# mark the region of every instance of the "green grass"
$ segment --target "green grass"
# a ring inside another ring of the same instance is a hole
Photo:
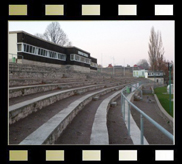
[[[157,87],[159,88],[155,88],[154,91],[158,98],[161,104],[166,111],[173,117],[173,101],[171,101],[171,106],[172,110],[170,114],[169,107],[169,94],[167,92],[167,87]],[[173,94],[171,94],[171,99],[173,99]],[[167,94],[164,94],[165,93]]]

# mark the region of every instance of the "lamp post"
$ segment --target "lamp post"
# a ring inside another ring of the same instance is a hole
[[[114,68],[114,56],[113,59],[113,77],[115,73]]]
[[[172,64],[170,63],[168,63],[169,77],[169,111],[171,115],[172,113],[172,109],[171,96],[171,76]]]
[[[101,72],[102,74],[102,69],[103,65],[102,60],[102,52],[101,55]]]
[[[125,75],[125,58],[124,60],[124,77]]]

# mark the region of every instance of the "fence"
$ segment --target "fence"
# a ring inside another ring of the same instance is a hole
[[[131,111],[130,110],[131,106],[140,113],[140,142],[142,146],[144,143],[144,138],[143,121],[143,117],[144,117],[149,121],[155,126],[164,134],[170,139],[173,141],[173,135],[170,133],[155,121],[142,111],[140,109],[127,99],[125,95],[128,91],[128,87],[132,88],[134,87],[135,89],[134,90],[130,89],[133,91],[138,90],[140,92],[141,96],[142,99],[143,96],[142,89],[140,89],[140,88],[142,84],[141,82],[137,84],[131,84],[122,89],[121,94],[121,110],[123,117],[124,121],[125,119],[125,103],[128,103],[128,133],[130,136],[130,115]]]

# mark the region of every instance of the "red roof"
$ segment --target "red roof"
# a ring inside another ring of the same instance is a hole
[[[133,67],[137,67],[141,69],[143,69],[143,67],[141,66],[139,66],[135,64]]]
[[[111,68],[113,67],[112,64],[109,64],[108,67]]]

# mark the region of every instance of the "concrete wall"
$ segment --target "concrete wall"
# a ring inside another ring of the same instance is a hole
[[[114,75],[122,76],[123,77],[124,76],[129,77],[127,76],[132,77],[133,76],[132,69],[134,68],[130,67],[124,67],[126,68],[122,67],[120,68],[114,68],[114,71],[113,71],[113,68],[98,68],[98,72],[107,73],[105,74],[113,75],[113,72],[114,72]]]
[[[154,78],[147,78],[155,82],[160,84],[164,84],[164,78],[158,77]]]
[[[17,62],[18,63],[26,64],[35,65],[41,66],[52,67],[60,68],[65,69],[77,71],[79,72],[90,73],[90,68],[81,66],[73,65],[68,65],[54,64],[41,62],[28,60],[25,59],[21,60],[23,59],[18,59]]]
[[[78,71],[79,72],[90,73],[90,68],[88,67],[79,66],[75,65],[66,65],[65,68],[67,68],[71,70]]]
[[[8,53],[15,54],[17,54],[17,34],[15,33],[11,34],[9,34],[8,37]],[[9,55],[9,59],[11,59],[12,58],[12,55]],[[13,56],[14,57],[18,58],[17,57],[17,56]]]
[[[159,101],[157,96],[156,95],[155,93],[154,95],[155,99],[160,110],[161,111],[158,111],[161,116],[166,120],[171,127],[173,127],[173,117],[170,116],[162,106],[160,103],[160,101]]]
[[[62,68],[63,66],[64,65],[58,64],[54,64],[41,62],[28,60],[25,59],[21,60],[23,59],[19,59],[18,58],[17,63],[28,64],[33,65],[44,66],[51,67]]]

